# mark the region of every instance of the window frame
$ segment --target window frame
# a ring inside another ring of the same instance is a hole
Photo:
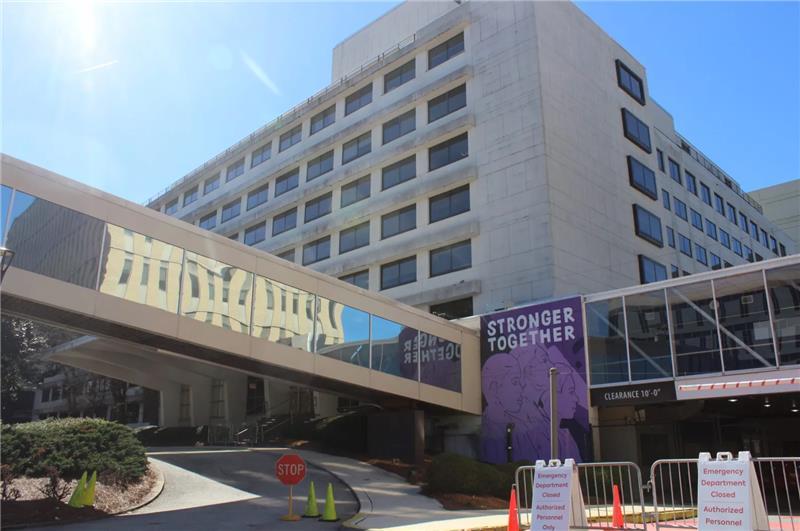
[[[302,141],[302,124],[299,124],[280,135],[279,140],[279,153],[283,152]]]
[[[267,202],[269,194],[269,182],[249,191],[246,198],[246,210],[249,211]],[[263,200],[253,203],[251,200],[255,197],[260,197],[263,191]]]
[[[429,213],[429,224],[432,224],[453,217],[471,210],[471,196],[470,183],[466,184],[428,198]],[[433,213],[434,211],[434,201],[441,201],[447,198],[448,204],[448,215],[434,219]],[[466,190],[466,209],[453,212],[452,208],[453,198],[455,195],[463,193]]]
[[[646,124],[628,109],[623,107],[621,110],[624,136],[630,141],[648,154],[652,153],[652,138],[651,138],[649,126]],[[636,127],[636,132],[632,131],[628,124],[628,116],[632,119],[633,123]],[[646,143],[638,137],[642,135],[641,129],[643,126],[646,131]]]
[[[382,145],[385,145],[404,136],[416,131],[416,108],[411,109],[382,124]],[[387,139],[387,131],[394,135]],[[396,135],[394,130],[396,127]]]
[[[330,214],[332,211],[332,191],[323,194],[305,202],[304,209],[304,225]],[[309,212],[313,213],[313,217],[309,217]],[[322,209],[326,204],[327,206],[327,210]]]
[[[221,224],[231,220],[237,217],[241,214],[241,196],[238,199],[231,201],[223,206],[221,211],[220,222]],[[229,211],[235,210],[234,214],[226,216],[226,210]]]
[[[427,123],[430,124],[447,116],[467,106],[466,91],[466,81],[460,85],[444,93],[432,98],[427,101]],[[432,111],[434,107],[442,104],[444,102],[445,112],[437,116],[432,118]],[[457,106],[451,107],[451,102],[455,99]],[[458,99],[463,93],[463,103]]]
[[[347,116],[372,103],[373,99],[373,83],[369,81],[369,83],[349,94],[345,99],[345,111],[344,115]]]
[[[334,150],[332,149],[310,160],[306,164],[306,182],[309,182],[334,170]],[[312,176],[312,168],[316,169],[315,172]]]
[[[342,148],[341,165],[343,166],[355,160],[371,153],[371,147],[372,131],[370,130],[353,138],[342,144]],[[351,158],[346,158],[346,152],[353,144],[355,147],[355,153]],[[362,145],[363,143],[368,143],[365,149]]]
[[[331,238],[329,234],[323,237],[303,245],[302,252],[302,265],[306,266],[314,264],[330,258],[331,256]],[[307,251],[314,249],[314,260],[307,260]],[[321,255],[319,251],[320,247],[328,254]]]
[[[645,105],[646,101],[644,91],[644,83],[641,77],[635,73],[625,64],[621,60],[617,59],[615,60],[618,85],[621,89],[641,105]],[[634,81],[638,83],[640,94],[637,96],[627,85],[623,84],[623,73],[627,74]]]
[[[266,223],[264,220],[245,229],[243,239],[243,243],[246,245],[252,246],[266,240]],[[255,233],[259,228],[262,229],[262,235],[261,239],[256,240],[252,242],[248,242],[248,235]]]
[[[633,210],[635,234],[639,237],[658,247],[664,248],[662,226],[660,218],[640,205],[634,203]],[[641,225],[640,213],[649,218],[648,220],[648,228]],[[657,222],[658,234],[657,238],[652,232],[654,230],[653,223]]]
[[[271,158],[271,153],[272,139],[270,141],[258,148],[254,150],[251,154],[251,169],[265,162]],[[263,155],[266,151],[266,156]],[[255,160],[258,156],[258,161]]]
[[[629,177],[629,184],[635,189],[654,200],[658,200],[658,187],[655,174],[651,169],[633,156],[627,155],[627,162]],[[640,183],[636,178],[637,170],[639,170],[638,174],[643,176],[644,180],[648,181],[647,176],[651,182]]]
[[[273,216],[272,223],[272,235],[273,237],[284,233],[297,227],[297,206],[291,208]],[[287,227],[284,220],[288,219],[290,216],[294,216],[294,221],[293,226]],[[283,225],[282,229],[276,232],[276,221],[281,221]]]
[[[299,167],[278,176],[275,180],[274,189],[274,197],[276,198],[299,187]],[[284,186],[282,188],[283,183],[289,183]]]
[[[371,196],[371,175],[367,175],[354,180],[341,186],[340,193],[340,208],[344,208],[351,205],[367,199]],[[345,193],[352,188],[356,189],[355,198],[351,201],[345,203]],[[365,181],[367,184],[366,188],[368,193],[363,197],[359,197],[359,192]]]
[[[416,75],[416,59],[412,58],[411,60],[388,72],[383,77],[383,82],[384,94],[396,89],[405,84],[415,79]],[[390,87],[389,85],[395,82],[396,78],[400,81]],[[411,74],[409,78],[407,75],[410,70]]]
[[[415,254],[410,256],[384,264],[380,265],[380,289],[381,291],[413,283],[417,281],[417,256]],[[397,282],[390,285],[386,285],[386,276],[385,274],[388,268],[396,266],[398,270],[397,275]],[[414,269],[413,279],[408,279],[402,282],[401,271],[402,266],[413,262],[413,271]]]
[[[414,179],[417,177],[416,158],[416,154],[414,154],[386,166],[381,169],[381,191],[384,191]],[[404,174],[404,170],[409,167],[413,169],[413,174]],[[390,177],[393,179],[387,186],[387,181]],[[397,175],[396,180],[394,176],[395,171]]]
[[[339,232],[339,255],[340,255],[368,246],[370,243],[370,221],[368,220],[364,222],[354,226],[344,229]],[[349,237],[350,234],[353,234],[353,245],[349,247],[344,246],[343,243],[344,238]],[[366,234],[366,241],[363,241],[363,235],[364,231]],[[359,235],[362,235],[362,240],[359,244]]]
[[[471,239],[461,241],[447,245],[429,251],[429,278],[433,278],[451,273],[472,268],[472,254]],[[449,253],[449,259],[450,267],[446,270],[434,272],[434,253]],[[468,262],[458,267],[453,267],[453,251],[463,247],[468,247]]]
[[[309,135],[310,136],[326,128],[335,123],[336,105],[335,103],[327,108],[317,113],[310,118]],[[316,124],[318,124],[321,123],[317,128]],[[330,121],[327,120],[330,116]]]
[[[431,172],[469,157],[469,136],[466,131],[460,134],[439,143],[428,148],[428,171]],[[438,154],[444,151],[447,151],[447,161],[443,163],[435,165],[433,164],[434,154]],[[466,147],[466,151],[458,151],[456,159],[452,157],[452,151],[462,144]]]
[[[431,70],[444,63],[465,52],[465,39],[464,32],[462,31],[443,42],[429,49],[427,53],[427,70]],[[443,56],[438,56],[435,54],[442,54],[443,51]]]
[[[385,214],[381,215],[381,240],[385,240],[403,233],[408,232],[417,228],[416,215],[416,203],[411,204],[406,206]],[[397,221],[398,231],[388,234],[385,229],[387,220],[391,217],[397,217]],[[413,212],[413,216],[409,216],[413,219],[413,225],[403,228],[401,223],[404,214],[408,214],[409,212]]]

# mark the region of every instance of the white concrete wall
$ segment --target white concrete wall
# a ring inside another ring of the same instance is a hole
[[[749,193],[764,207],[765,215],[792,238],[797,246],[800,242],[800,179],[795,179],[780,184],[755,190]]]

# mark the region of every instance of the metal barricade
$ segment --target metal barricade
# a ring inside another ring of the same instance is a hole
[[[656,529],[686,529],[693,530],[698,528],[698,512],[697,489],[698,459],[663,459],[653,463],[648,485],[652,491],[653,507]],[[761,458],[753,459],[754,468],[770,525],[755,531],[784,530],[800,531],[800,462],[800,458]]]
[[[635,463],[629,462],[606,462],[577,464],[579,482],[586,513],[587,527],[570,527],[574,529],[642,529],[647,521],[644,502],[641,471]],[[530,527],[535,470],[535,466],[524,466],[517,469],[515,480],[519,526]],[[613,486],[618,486],[620,506],[624,523],[622,527],[612,526],[613,514]]]

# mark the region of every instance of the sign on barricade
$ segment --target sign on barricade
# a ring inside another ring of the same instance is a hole
[[[754,466],[749,452],[740,452],[735,460],[730,452],[720,452],[714,461],[709,453],[700,453],[697,466],[698,488],[698,529],[703,531],[768,529],[769,525]]]
[[[533,497],[531,505],[531,531],[565,531],[572,527],[578,526],[585,527],[587,523],[577,468],[573,459],[566,459],[563,464],[559,460],[555,459],[548,462],[542,460],[536,461],[533,482]]]

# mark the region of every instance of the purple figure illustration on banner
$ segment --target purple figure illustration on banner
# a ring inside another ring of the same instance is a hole
[[[553,366],[558,370],[557,385],[557,401],[559,422],[558,437],[559,458],[573,458],[580,462],[590,457],[590,435],[588,417],[588,402],[583,345],[583,330],[580,298],[576,297],[486,315],[481,318],[482,385],[484,400],[481,439],[481,459],[490,462],[505,462],[509,460],[550,459],[549,427],[550,423],[550,393],[549,370]]]

